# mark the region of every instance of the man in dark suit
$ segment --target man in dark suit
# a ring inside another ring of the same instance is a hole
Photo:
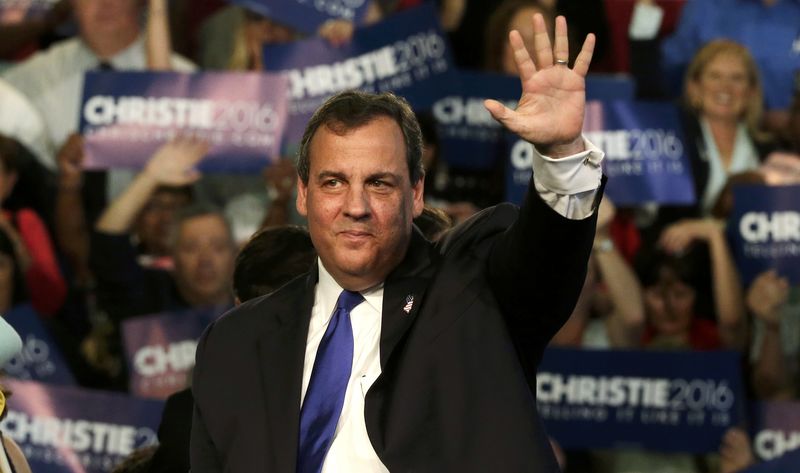
[[[193,389],[196,401],[191,448],[192,472],[533,472],[558,470],[535,406],[535,371],[545,345],[571,312],[583,283],[595,225],[594,210],[600,197],[602,153],[581,137],[585,96],[584,82],[595,38],[589,35],[573,68],[569,68],[566,23],[562,16],[556,22],[555,48],[551,47],[541,15],[534,16],[535,58],[530,57],[518,32],[510,35],[524,91],[515,112],[490,99],[486,108],[505,126],[536,146],[533,185],[520,210],[508,203],[482,211],[433,246],[411,224],[423,207],[420,128],[406,102],[390,94],[341,93],[324,104],[309,121],[298,156],[298,210],[308,217],[309,230],[319,257],[311,272],[267,296],[244,304],[208,327],[198,347]]]

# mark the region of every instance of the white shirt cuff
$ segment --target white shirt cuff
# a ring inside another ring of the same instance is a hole
[[[534,146],[533,175],[534,185],[542,200],[562,216],[571,219],[582,219],[592,215],[596,192],[600,185],[602,178],[601,164],[605,153],[584,137],[585,150],[577,154],[563,158],[555,159],[542,155]]]
[[[662,22],[664,13],[662,8],[654,4],[645,4],[636,2],[629,27],[629,38],[635,40],[649,40],[656,37],[660,29]]]

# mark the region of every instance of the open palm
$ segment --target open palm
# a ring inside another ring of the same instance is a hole
[[[573,67],[567,66],[568,54],[567,26],[564,17],[559,16],[556,21],[555,48],[551,47],[543,17],[537,13],[533,19],[535,35],[533,57],[528,52],[519,33],[513,30],[509,36],[522,86],[522,94],[515,111],[494,100],[487,100],[485,104],[492,115],[508,129],[538,147],[549,148],[573,143],[580,138],[585,110],[585,79],[592,56],[595,39],[593,34],[588,35]]]

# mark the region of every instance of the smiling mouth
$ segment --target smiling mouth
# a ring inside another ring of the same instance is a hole
[[[370,237],[371,233],[364,231],[342,231],[344,232],[340,232],[340,235],[347,237],[357,238],[361,238]]]
[[[344,241],[356,244],[360,244],[372,238],[373,235],[371,233],[364,231],[344,231],[339,233],[339,235]]]
[[[715,101],[719,104],[723,105],[727,105],[731,104],[732,100],[732,95],[728,93],[719,93],[715,95]]]

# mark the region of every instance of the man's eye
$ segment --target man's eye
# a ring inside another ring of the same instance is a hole
[[[324,180],[323,185],[324,187],[333,188],[339,187],[341,185],[341,181],[338,179],[329,179],[325,181]]]
[[[384,188],[389,186],[390,185],[386,182],[381,180],[374,180],[370,181],[370,185],[373,187],[380,188]]]

